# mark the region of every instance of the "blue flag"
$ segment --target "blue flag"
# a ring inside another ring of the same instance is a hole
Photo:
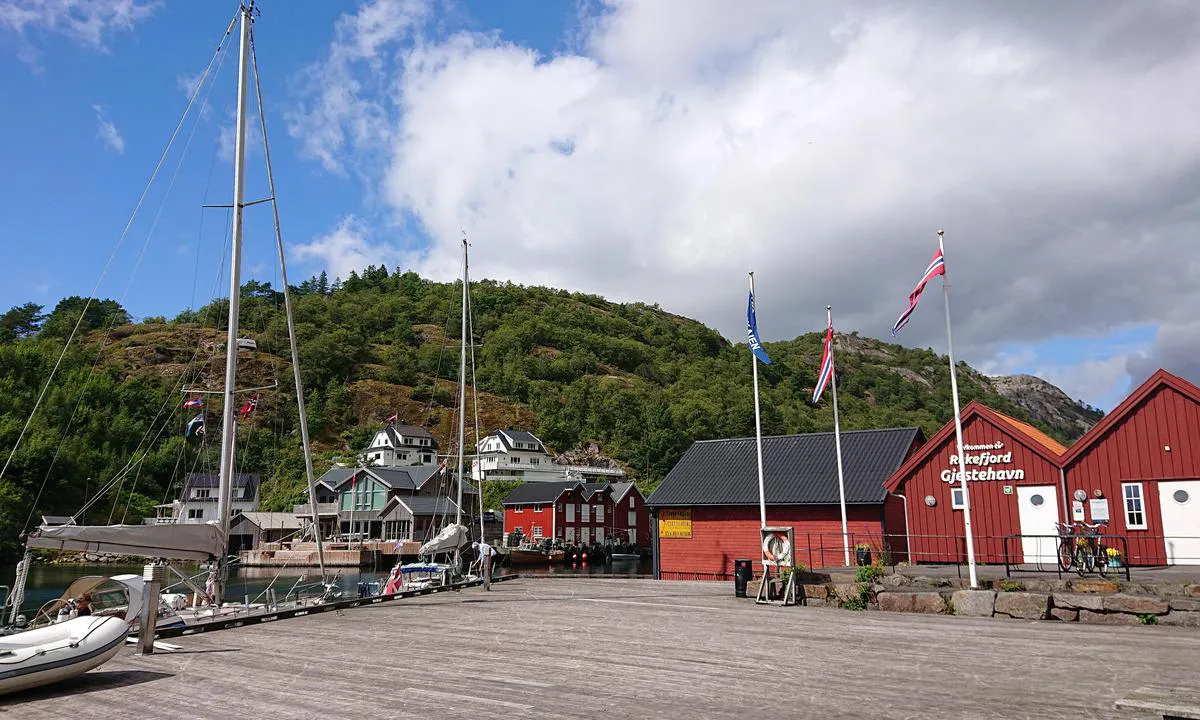
[[[204,434],[204,414],[198,414],[188,423],[185,434],[185,437],[190,437],[194,435]]]
[[[759,360],[765,364],[771,364],[771,360],[763,348],[760,340],[756,320],[753,290],[749,295],[747,315],[747,327],[748,343],[752,352]]]

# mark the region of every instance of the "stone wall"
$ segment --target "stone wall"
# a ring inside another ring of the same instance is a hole
[[[1102,579],[1044,580],[1040,579],[981,581],[982,589],[971,590],[966,580],[891,573],[861,583],[850,573],[797,575],[801,605],[822,606],[933,614],[1127,625],[1148,624],[1200,628],[1200,583],[1140,582],[1118,582]]]

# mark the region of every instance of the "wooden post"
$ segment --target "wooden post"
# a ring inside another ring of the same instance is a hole
[[[143,579],[144,580],[137,654],[142,655],[154,654],[154,643],[161,590],[165,579],[167,570],[166,566],[151,564],[144,566]]]

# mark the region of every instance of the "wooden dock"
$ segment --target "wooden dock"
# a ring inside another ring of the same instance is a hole
[[[1114,701],[1145,685],[1195,687],[1200,659],[1200,630],[1146,626],[1121,627],[769,606],[733,597],[732,583],[655,582],[646,579],[521,579],[470,589],[167,641],[183,649],[141,657],[129,650],[73,683],[0,698],[0,716],[25,719],[165,717],[212,718],[747,718],[751,717],[894,718],[1146,718],[1114,707]]]

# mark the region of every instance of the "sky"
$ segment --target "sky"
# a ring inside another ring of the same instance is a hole
[[[596,293],[618,302],[643,301],[703,321],[734,341],[744,339],[748,271],[755,271],[758,327],[768,343],[823,328],[829,303],[838,329],[886,339],[944,230],[956,357],[992,374],[1036,373],[1088,404],[1108,410],[1159,366],[1200,382],[1199,184],[1200,4],[1187,0],[1008,0],[868,0],[852,3],[698,0],[363,0],[259,0],[254,36],[291,283],[326,270],[332,278],[377,263],[446,281],[458,276],[462,233],[470,237],[472,276]],[[238,3],[129,0],[0,0],[0,73],[8,112],[0,114],[0,307],[94,293],[120,300],[135,317],[175,314],[226,293],[228,208],[231,196],[237,33],[214,56]],[[244,277],[279,284],[268,204],[247,208]],[[938,278],[897,342],[946,352],[945,318]],[[268,197],[257,111],[247,141],[247,201]]]

